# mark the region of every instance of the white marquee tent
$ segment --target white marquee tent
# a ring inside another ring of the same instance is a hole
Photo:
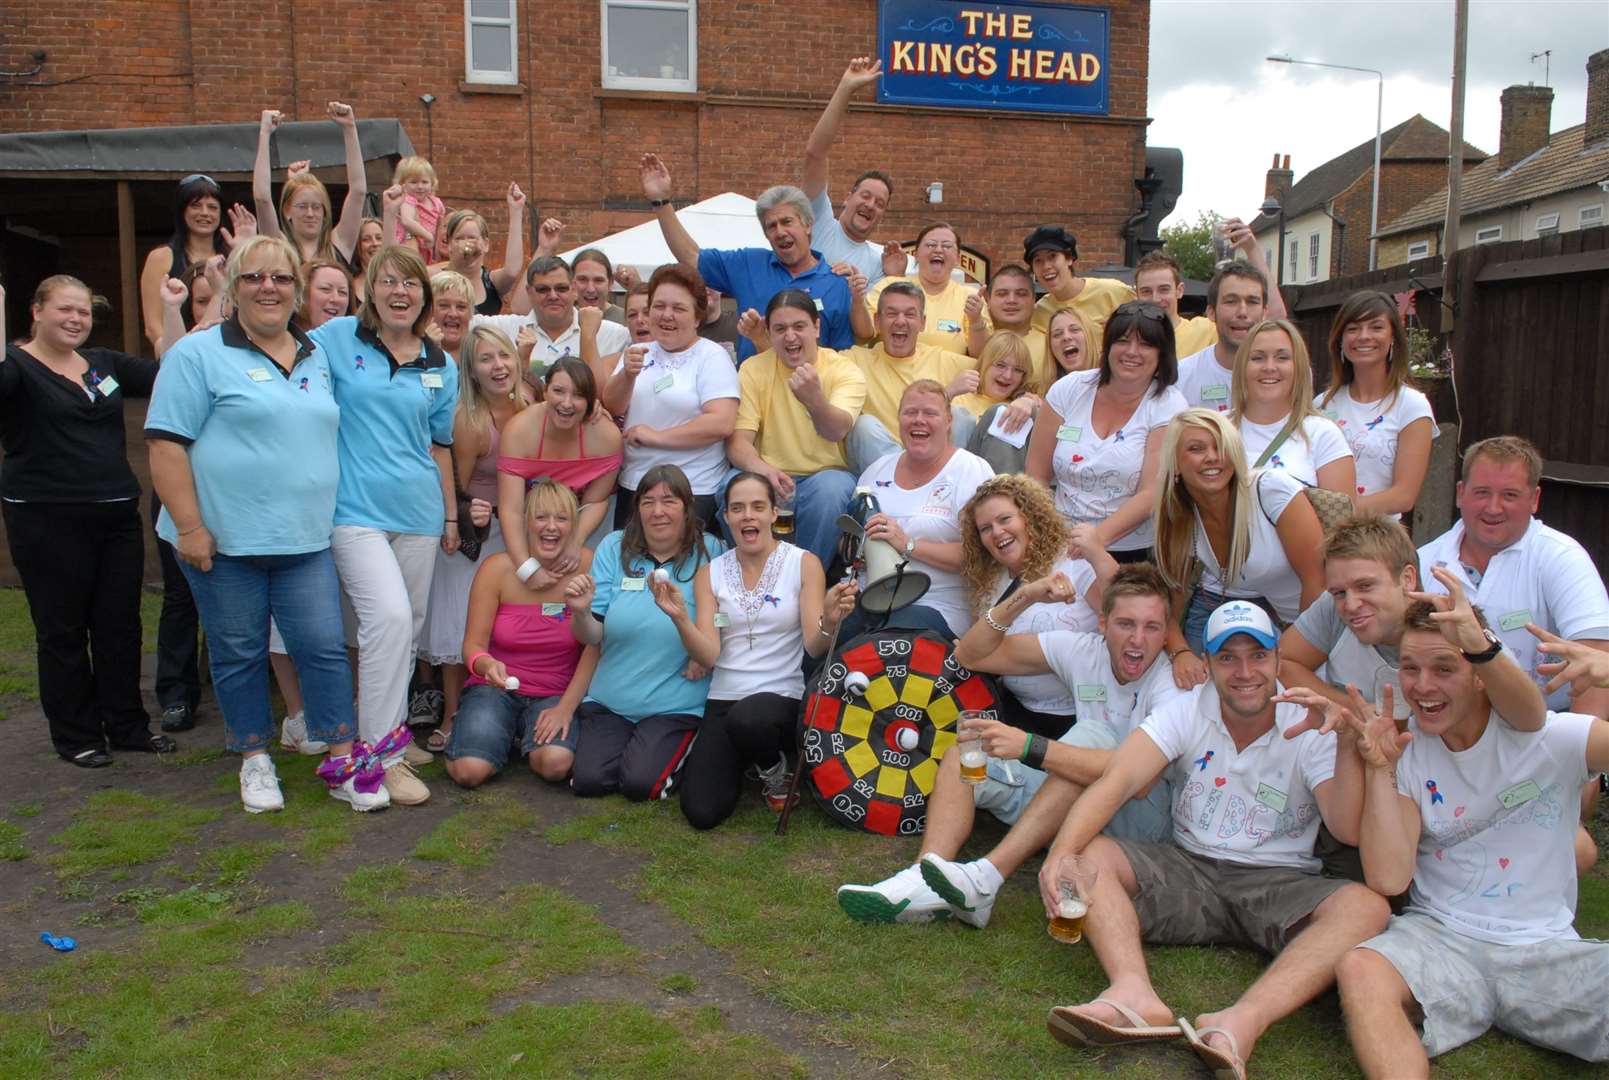
[[[725,192],[677,211],[677,217],[701,248],[722,248],[767,247],[768,245],[755,213],[755,200],[736,193]],[[605,252],[616,266],[631,264],[645,281],[658,266],[675,261],[663,238],[659,224],[651,220],[562,253],[566,262],[572,261],[575,255],[586,248],[596,248]]]

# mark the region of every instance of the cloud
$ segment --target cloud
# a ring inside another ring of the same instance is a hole
[[[1385,73],[1383,125],[1387,129],[1417,113],[1445,128],[1450,124],[1453,6],[1450,2],[1209,2],[1152,0],[1150,52],[1150,145],[1179,147],[1185,155],[1185,189],[1171,221],[1190,219],[1201,209],[1247,217],[1262,201],[1265,172],[1274,153],[1290,154],[1296,177],[1374,136],[1377,80],[1370,74],[1270,63],[1264,57],[1275,54],[1378,69]],[[1609,43],[1609,9],[1599,0],[1532,0],[1505,2],[1471,3],[1465,119],[1465,140],[1489,152],[1497,151],[1502,88],[1544,79],[1543,61],[1530,62],[1531,55],[1549,48],[1553,130],[1581,123],[1585,112],[1586,58]]]

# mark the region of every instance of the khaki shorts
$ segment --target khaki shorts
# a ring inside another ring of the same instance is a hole
[[[1325,899],[1350,883],[1284,867],[1261,867],[1208,858],[1173,846],[1116,840],[1136,875],[1138,891],[1133,900],[1145,943],[1163,945],[1245,944],[1275,955],[1304,927],[1308,918]]]

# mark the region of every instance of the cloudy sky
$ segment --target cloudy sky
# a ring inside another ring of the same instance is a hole
[[[1248,217],[1262,201],[1265,173],[1275,151],[1290,155],[1295,178],[1374,135],[1377,81],[1372,75],[1266,62],[1274,54],[1379,69],[1385,74],[1383,124],[1386,129],[1418,113],[1446,129],[1450,118],[1453,17],[1451,0],[1152,0],[1149,145],[1180,147],[1185,163],[1184,192],[1169,223],[1193,218],[1200,209]],[[1544,82],[1543,61],[1530,55],[1551,49],[1552,127],[1555,131],[1584,121],[1586,56],[1609,45],[1609,4],[1601,0],[1471,0],[1464,138],[1489,153],[1497,151],[1501,90],[1508,85]]]

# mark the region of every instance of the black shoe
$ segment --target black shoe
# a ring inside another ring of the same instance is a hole
[[[188,705],[175,705],[164,708],[161,720],[161,729],[165,732],[178,732],[190,730],[195,726],[193,711]]]
[[[70,755],[65,753],[60,755],[63,760],[82,768],[100,768],[110,766],[113,762],[113,758],[104,747],[92,746]]]
[[[160,754],[171,753],[178,749],[178,743],[166,735],[148,732],[136,733],[132,741],[113,743],[113,749],[136,752],[148,752]]]

